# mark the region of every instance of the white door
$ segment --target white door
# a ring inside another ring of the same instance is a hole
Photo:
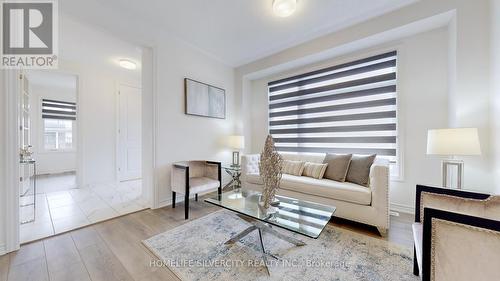
[[[142,162],[141,151],[142,150],[141,139],[142,134],[141,131],[142,118],[141,105],[141,89],[134,87],[123,85],[119,85],[119,106],[118,143],[118,180],[123,181],[142,178],[141,171]]]

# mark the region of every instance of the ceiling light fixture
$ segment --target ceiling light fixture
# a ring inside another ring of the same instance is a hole
[[[273,0],[273,10],[276,15],[280,17],[287,17],[294,13],[295,9],[296,11],[297,0]]]
[[[136,63],[130,60],[126,59],[120,59],[119,61],[119,65],[124,68],[127,69],[131,70],[135,70],[137,67]]]

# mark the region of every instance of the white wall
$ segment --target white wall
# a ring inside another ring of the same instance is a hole
[[[76,156],[76,136],[74,139],[74,151],[54,152],[43,150],[43,120],[41,117],[41,99],[50,99],[71,102],[77,102],[76,81],[75,77],[75,87],[71,88],[68,88],[55,85],[46,85],[30,83],[29,87],[31,112],[31,130],[32,134],[31,139],[31,143],[33,147],[34,157],[37,161],[37,170],[38,174],[54,174],[63,172],[74,171],[76,170],[77,161]]]
[[[122,40],[90,24],[81,22],[62,13],[60,20],[60,48],[62,58],[59,62],[59,72],[73,74],[78,77],[78,124],[80,128],[77,142],[79,142],[77,173],[83,185],[116,181],[117,106],[117,92],[119,83],[141,87],[140,50],[137,46]],[[138,63],[138,70],[127,70],[118,66],[119,58],[130,58]]]
[[[399,129],[401,144],[401,151],[404,156],[403,162],[404,178],[399,181],[392,181],[390,194],[392,206],[407,209],[413,205],[414,187],[417,183],[439,184],[440,176],[440,159],[426,156],[426,134],[428,128],[438,128],[447,126],[448,119],[447,76],[448,65],[447,50],[448,46],[447,31],[444,27],[436,30],[430,31],[354,54],[312,65],[292,71],[252,81],[252,101],[244,106],[251,109],[251,147],[249,152],[258,153],[262,150],[265,138],[268,132],[268,110],[267,83],[274,80],[334,65],[394,49],[398,49],[398,85]]]
[[[424,122],[420,124],[418,137],[415,131],[408,132],[409,138],[425,140],[426,129],[439,126],[478,127],[483,155],[472,157],[463,157],[466,163],[465,172],[465,187],[490,192],[496,190],[492,174],[493,161],[492,152],[494,146],[491,142],[490,91],[490,76],[489,69],[490,51],[489,36],[490,24],[489,1],[439,0],[441,1],[421,0],[416,3],[374,19],[313,40],[249,64],[236,68],[237,94],[242,96],[239,100],[243,109],[246,105],[242,102],[253,99],[245,97],[252,94],[244,86],[248,80],[282,72],[316,62],[316,63],[373,47],[424,31],[446,26],[447,33],[444,37],[448,44],[447,48],[443,53],[440,49],[438,53],[447,58],[437,58],[437,68],[440,69],[442,61],[448,59],[447,75],[442,78],[450,81],[446,88],[437,83],[435,90],[441,90],[448,92],[448,106],[443,103],[443,108],[449,112],[449,119],[440,119],[430,124]],[[424,172],[414,174],[415,178],[407,176],[405,186],[391,195],[392,203],[407,204],[406,209],[414,208],[414,182],[439,184],[435,177],[439,170],[439,165],[429,174]],[[425,155],[416,155],[418,151],[425,153],[421,146],[415,146],[405,158],[405,163],[418,163]],[[421,54],[430,51],[425,44],[421,44],[420,49],[407,48],[410,53]],[[247,114],[242,116],[241,124],[248,124],[252,122],[253,115]],[[409,80],[408,85],[417,89],[427,90],[426,85],[421,85]],[[435,71],[434,60],[430,69],[422,69],[421,77]],[[251,142],[253,137],[247,135],[247,141]],[[415,64],[415,68],[422,68],[421,64]],[[406,110],[411,113],[414,107],[410,107]],[[424,113],[427,105],[419,110]],[[411,168],[405,167],[405,174]],[[439,44],[444,43],[440,36]],[[429,45],[436,44],[429,41]]]
[[[231,160],[230,151],[224,146],[224,138],[234,133],[235,120],[234,101],[234,73],[232,68],[224,65],[187,46],[175,41],[160,42],[157,48],[157,87],[158,95],[156,103],[157,115],[156,144],[157,143],[156,160],[160,205],[169,204],[171,199],[170,178],[170,170],[172,162],[187,160],[213,160],[227,163]],[[226,119],[218,119],[186,115],[184,111],[184,77],[190,78],[222,88],[226,90]]]
[[[497,194],[500,194],[500,50],[500,1],[495,0],[491,0],[491,20],[492,18],[491,27],[492,25],[491,34],[491,54],[492,58],[491,62],[491,79],[492,85],[491,94],[492,92],[491,101],[491,115],[492,125],[491,123],[492,131],[492,142],[494,145],[494,159],[496,179],[495,183],[497,192]]]
[[[5,226],[5,215],[6,201],[7,199],[5,195],[6,194],[5,190],[7,181],[6,180],[6,166],[5,168],[6,161],[3,160],[7,158],[6,151],[6,131],[7,129],[5,125],[6,121],[6,115],[2,108],[0,116],[0,181],[0,244],[0,255],[5,254],[5,235],[6,231]],[[4,75],[5,70],[0,70],[0,105],[6,105],[6,98]]]

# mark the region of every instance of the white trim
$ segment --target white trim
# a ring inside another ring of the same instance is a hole
[[[21,71],[5,71],[4,82],[5,80],[5,127],[6,131],[5,138],[5,183],[4,187],[5,195],[4,199],[5,211],[4,217],[5,227],[5,251],[10,252],[19,249],[20,244],[19,241],[19,134],[19,102],[20,80]]]
[[[149,202],[150,208],[159,208],[159,190],[156,172],[156,150],[157,152],[156,142],[158,130],[157,119],[158,121],[157,95],[156,74],[157,76],[156,53],[157,51],[155,47],[142,47],[142,76],[141,80],[142,88],[142,125],[142,175],[143,197]]]
[[[390,203],[390,210],[392,211],[401,212],[399,213],[414,214],[415,212],[415,211],[414,207],[402,204],[394,203]]]

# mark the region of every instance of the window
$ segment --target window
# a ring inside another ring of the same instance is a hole
[[[269,98],[269,130],[275,140],[277,150],[285,152],[332,153],[375,154],[389,160],[391,164],[391,176],[399,177],[398,158],[397,105],[396,77],[397,71],[397,52],[393,51],[379,55],[271,82],[268,84]]]
[[[74,123],[76,119],[76,104],[74,103],[59,101],[43,99],[42,102],[43,137],[43,146],[46,151],[65,151],[74,149]]]

